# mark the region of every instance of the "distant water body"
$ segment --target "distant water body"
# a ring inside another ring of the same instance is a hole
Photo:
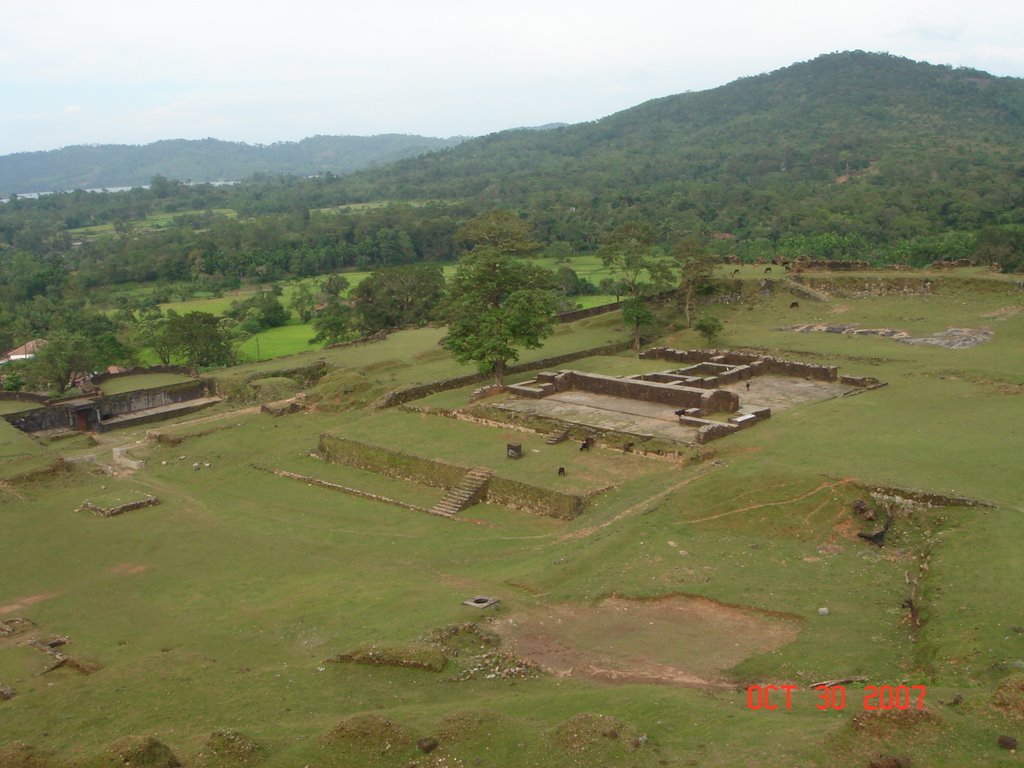
[[[93,193],[114,193],[127,191],[138,188],[145,189],[150,189],[150,184],[142,184],[144,185],[119,186],[96,188],[87,188],[81,191]],[[200,186],[204,184],[209,184],[213,186],[234,185],[242,182],[236,181],[212,181],[210,182],[203,182],[189,183],[189,186]],[[16,196],[20,199],[37,199],[42,196],[56,193],[52,191],[47,192],[38,192],[19,194]],[[0,203],[8,203],[10,198],[0,198]],[[77,190],[64,190],[69,193]]]

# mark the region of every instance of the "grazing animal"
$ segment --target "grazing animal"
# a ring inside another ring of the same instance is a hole
[[[587,437],[581,444],[579,448],[580,452],[589,451],[591,444],[591,439]]]
[[[633,451],[634,443],[632,442],[627,442],[623,444],[622,449],[623,453],[630,453]]]
[[[732,275],[734,277],[738,275],[740,270],[738,268],[733,270]]]
[[[767,274],[771,273],[772,272],[772,268],[773,267],[769,266],[765,268],[764,273]]]
[[[561,477],[565,477],[566,475],[566,471],[564,466],[558,468],[558,476]]]
[[[681,416],[685,414],[686,409],[679,409],[674,411],[675,416]]]
[[[799,308],[799,304],[797,301],[793,301],[790,305],[790,309]]]
[[[748,390],[749,392],[751,388],[751,384],[748,380],[745,384],[747,392]]]

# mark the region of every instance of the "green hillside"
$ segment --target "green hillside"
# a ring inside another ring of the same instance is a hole
[[[316,136],[297,142],[281,142],[268,145],[252,145],[209,138],[201,140],[166,140],[144,145],[81,145],[43,152],[28,152],[0,156],[0,189],[4,194],[92,188],[147,185],[153,176],[160,175],[175,179],[202,182],[245,179],[255,174],[290,174],[307,175],[325,172],[345,173],[452,146],[461,140],[395,134],[373,136]]]

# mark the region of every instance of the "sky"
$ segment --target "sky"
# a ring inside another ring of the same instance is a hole
[[[858,50],[885,52],[929,63],[978,68],[999,76],[1024,77],[1024,2],[929,0],[735,0],[731,2],[560,0],[497,2],[482,0],[244,0],[182,0],[172,3],[149,0],[0,0],[0,154],[53,149],[76,144],[142,144],[163,139],[205,137],[264,144],[318,135],[405,133],[432,136],[475,136],[515,127],[594,120],[656,97],[711,88],[835,51]]]

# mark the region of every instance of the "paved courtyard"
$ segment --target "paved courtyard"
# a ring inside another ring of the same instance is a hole
[[[590,426],[598,430],[609,430],[638,436],[692,444],[696,442],[697,428],[680,424],[672,406],[579,391],[566,391],[538,399],[513,397],[495,406],[503,409]],[[749,392],[744,381],[720,388],[739,393],[742,412],[758,408],[769,407],[774,415],[797,405],[834,398],[856,388],[835,382],[810,381],[793,377],[761,376],[751,380]]]

